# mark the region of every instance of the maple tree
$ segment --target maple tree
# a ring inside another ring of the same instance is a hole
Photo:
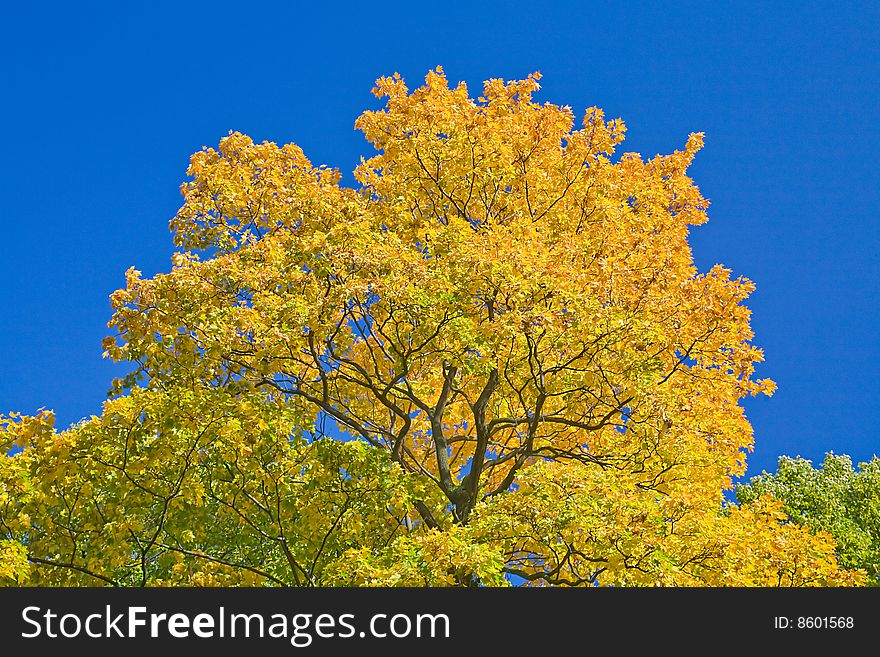
[[[134,365],[98,415],[58,433],[50,413],[4,418],[0,462],[0,574],[7,582],[72,585],[502,585],[513,582],[541,585],[823,585],[860,583],[864,573],[840,568],[831,536],[784,523],[780,503],[763,496],[746,506],[725,508],[722,493],[742,471],[753,434],[738,402],[743,396],[773,392],[773,382],[752,378],[762,352],[753,345],[745,299],[754,285],[719,266],[698,274],[687,241],[689,226],[705,222],[707,203],[685,171],[703,142],[692,133],[683,150],[646,160],[631,152],[612,158],[626,128],[593,107],[576,130],[571,108],[533,101],[539,75],[516,81],[489,80],[476,101],[436,69],[412,92],[397,75],[378,80],[375,92],[386,104],[355,122],[378,152],[355,170],[358,189],[342,188],[337,170],[313,166],[297,146],[257,143],[236,132],[192,156],[181,209],[170,223],[179,247],[170,272],[147,279],[131,268],[124,288],[112,294],[114,335],[105,341],[106,356]]]

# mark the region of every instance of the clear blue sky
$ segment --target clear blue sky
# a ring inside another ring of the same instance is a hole
[[[880,12],[876,3],[581,2],[333,3],[325,10],[306,3],[125,3],[7,6],[0,29],[2,157],[3,256],[0,260],[0,412],[54,408],[62,425],[97,412],[117,368],[99,357],[110,311],[107,296],[123,284],[123,272],[132,264],[148,275],[169,270],[173,248],[167,224],[181,202],[178,190],[191,152],[215,143],[231,129],[280,143],[296,141],[315,162],[339,167],[351,183],[350,171],[369,147],[352,125],[359,112],[378,103],[369,93],[375,78],[398,71],[415,87],[429,68],[442,64],[452,81],[465,80],[475,92],[487,77],[519,78],[539,69],[544,75],[539,99],[572,106],[578,112],[594,104],[625,120],[629,129],[624,149],[650,156],[681,147],[690,131],[705,131],[707,142],[691,172],[711,204],[709,224],[696,229],[691,242],[701,270],[719,261],[759,286],[750,303],[757,343],[766,350],[759,373],[780,383],[776,396],[745,402],[757,436],[748,474],[774,468],[779,453],[820,459],[827,449],[865,460],[878,451],[880,401],[878,151],[880,144]]]

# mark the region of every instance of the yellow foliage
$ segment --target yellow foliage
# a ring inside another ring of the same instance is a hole
[[[386,107],[364,113],[355,124],[378,151],[355,169],[358,189],[342,188],[338,171],[312,165],[301,150],[232,133],[192,156],[181,208],[170,224],[179,247],[170,272],[145,279],[136,268],[126,271],[126,287],[112,294],[114,334],[102,343],[107,357],[135,365],[98,416],[56,433],[50,414],[4,419],[0,468],[0,521],[6,533],[0,577],[37,584],[268,585],[373,584],[502,585],[509,574],[535,584],[742,585],[855,583],[861,576],[838,569],[829,537],[783,525],[772,505],[724,511],[720,494],[744,468],[753,433],[738,401],[776,386],[752,378],[762,352],[754,346],[745,300],[755,286],[720,266],[699,274],[687,242],[689,227],[706,222],[708,202],[686,173],[704,138],[691,133],[680,151],[646,160],[634,153],[614,154],[626,134],[623,122],[588,108],[578,128],[571,108],[535,101],[540,75],[517,81],[489,80],[476,100],[462,83],[451,88],[439,67],[413,92],[398,75],[379,79],[375,91]]]

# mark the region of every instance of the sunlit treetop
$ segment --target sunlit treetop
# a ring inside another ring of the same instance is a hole
[[[753,435],[738,400],[775,389],[771,381],[753,379],[762,352],[753,345],[746,299],[754,285],[720,266],[698,273],[687,241],[689,226],[705,223],[708,204],[686,172],[704,138],[692,133],[680,151],[646,160],[633,153],[615,154],[626,128],[591,107],[577,128],[571,108],[536,102],[539,74],[517,81],[489,80],[476,101],[463,83],[451,88],[439,67],[413,92],[398,75],[379,79],[374,91],[386,107],[363,114],[355,123],[378,152],[355,168],[356,189],[342,188],[337,170],[313,166],[296,145],[259,144],[236,132],[192,156],[181,209],[170,223],[179,247],[170,272],[146,280],[133,268],[112,298],[115,335],[104,340],[107,356],[136,366],[98,417],[58,434],[44,428],[6,467],[28,481],[29,493],[6,504],[8,535],[29,551],[34,581],[100,576],[115,581],[304,584],[500,584],[509,580],[537,584],[832,584],[859,580],[837,566],[830,537],[782,524],[778,507],[765,498],[746,509],[722,511],[722,492],[743,469]],[[62,502],[79,525],[65,533],[34,509],[62,504],[57,471],[79,496]],[[94,544],[81,558],[76,535],[99,541],[120,506],[140,520],[115,533],[106,551]],[[104,508],[102,494],[135,499]],[[50,458],[56,443],[81,451]],[[22,434],[23,421],[10,420],[6,432]],[[26,513],[38,530],[13,521]],[[88,575],[75,568],[86,557]]]

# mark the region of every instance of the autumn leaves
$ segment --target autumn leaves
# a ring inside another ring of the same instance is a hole
[[[6,532],[0,577],[30,583],[500,585],[508,581],[555,585],[791,585],[853,583],[861,576],[838,568],[830,538],[783,524],[772,500],[725,510],[721,493],[742,470],[753,435],[738,403],[745,394],[772,393],[773,383],[750,378],[762,353],[752,345],[748,311],[742,304],[753,285],[721,268],[698,274],[687,241],[688,226],[705,222],[707,203],[685,172],[703,139],[691,134],[683,150],[646,161],[633,154],[612,158],[625,127],[592,108],[576,130],[571,108],[535,103],[539,75],[512,82],[489,80],[476,101],[463,84],[450,88],[440,68],[412,93],[398,76],[376,82],[385,109],[363,113],[356,125],[379,152],[355,169],[359,189],[341,188],[337,171],[312,166],[298,147],[259,143],[235,132],[192,157],[182,208],[170,223],[182,252],[169,273],[145,280],[131,270],[125,289],[113,294],[115,336],[104,343],[108,355],[136,366],[100,417],[57,434],[43,427],[37,440],[23,438],[25,421],[9,420],[5,435],[26,449],[4,459],[0,505],[0,521]]]

